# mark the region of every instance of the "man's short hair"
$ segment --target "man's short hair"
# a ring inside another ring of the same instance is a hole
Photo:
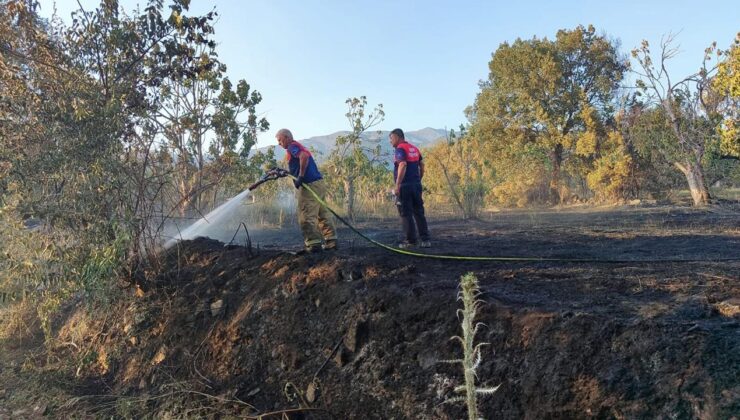
[[[294,140],[293,136],[290,130],[286,129],[287,128],[283,128],[279,130],[278,131],[276,135],[285,135],[290,141]]]
[[[390,132],[390,134],[394,134],[398,136],[399,138],[404,139],[405,139],[404,133],[402,129],[398,128],[396,128]]]

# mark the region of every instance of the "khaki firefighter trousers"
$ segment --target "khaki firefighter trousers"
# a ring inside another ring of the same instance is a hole
[[[303,186],[297,190],[298,220],[303,236],[306,247],[320,245],[322,241],[337,240],[336,232],[332,214],[316,200],[316,198]],[[307,185],[323,200],[326,198],[326,184],[322,178]]]

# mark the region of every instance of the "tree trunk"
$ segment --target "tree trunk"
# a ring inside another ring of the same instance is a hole
[[[561,144],[557,144],[553,150],[548,154],[552,165],[552,169],[549,190],[549,201],[553,204],[561,203],[562,199],[559,186],[560,184],[560,172],[562,161],[563,147]]]
[[[693,200],[694,206],[703,206],[709,204],[710,196],[708,189],[706,185],[702,167],[699,163],[693,162],[686,162],[683,164],[679,163],[675,163],[675,166],[685,175],[691,195]]]
[[[178,190],[180,198],[180,201],[178,205],[178,212],[180,217],[183,218],[187,215],[187,212],[190,206],[190,192],[188,187],[184,179],[181,179],[178,184]]]
[[[462,213],[464,219],[469,219],[468,214],[466,208],[461,199],[455,186],[451,180],[448,173],[448,169],[440,159],[435,156],[434,157],[442,168],[449,190],[455,202]]]
[[[218,189],[218,185],[219,186],[217,183],[213,190],[212,201],[208,206],[209,211],[215,208],[217,203],[219,187]]]
[[[349,219],[354,221],[354,210],[355,188],[354,177],[349,176],[344,179],[345,200],[346,208],[346,214]]]

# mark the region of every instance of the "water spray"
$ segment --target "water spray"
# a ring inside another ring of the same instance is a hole
[[[244,199],[251,194],[252,191],[262,184],[266,182],[289,176],[289,172],[284,169],[275,167],[270,169],[260,178],[248,188],[210,212],[194,223],[177,234],[177,236],[170,239],[163,245],[165,249],[169,248],[179,241],[184,240],[193,239],[200,236],[208,236],[209,228],[223,222],[228,219],[232,212],[239,204]],[[243,225],[246,231],[246,226],[241,222],[240,227]]]

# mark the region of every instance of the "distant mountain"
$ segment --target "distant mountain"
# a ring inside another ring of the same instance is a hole
[[[304,139],[296,139],[302,144],[314,152],[314,156],[319,164],[326,159],[334,147],[337,137],[349,134],[349,131],[340,131],[331,134],[320,136],[316,136]],[[445,139],[446,131],[443,129],[436,129],[429,127],[414,131],[405,131],[405,139],[419,148],[427,147]],[[388,161],[392,161],[392,150],[388,137],[391,131],[376,131],[368,131],[361,136],[363,146],[369,149],[373,149],[380,143],[382,156]],[[263,147],[255,150],[264,152],[271,148],[279,147],[276,145]],[[276,150],[276,155],[279,159],[285,152],[281,150]]]

